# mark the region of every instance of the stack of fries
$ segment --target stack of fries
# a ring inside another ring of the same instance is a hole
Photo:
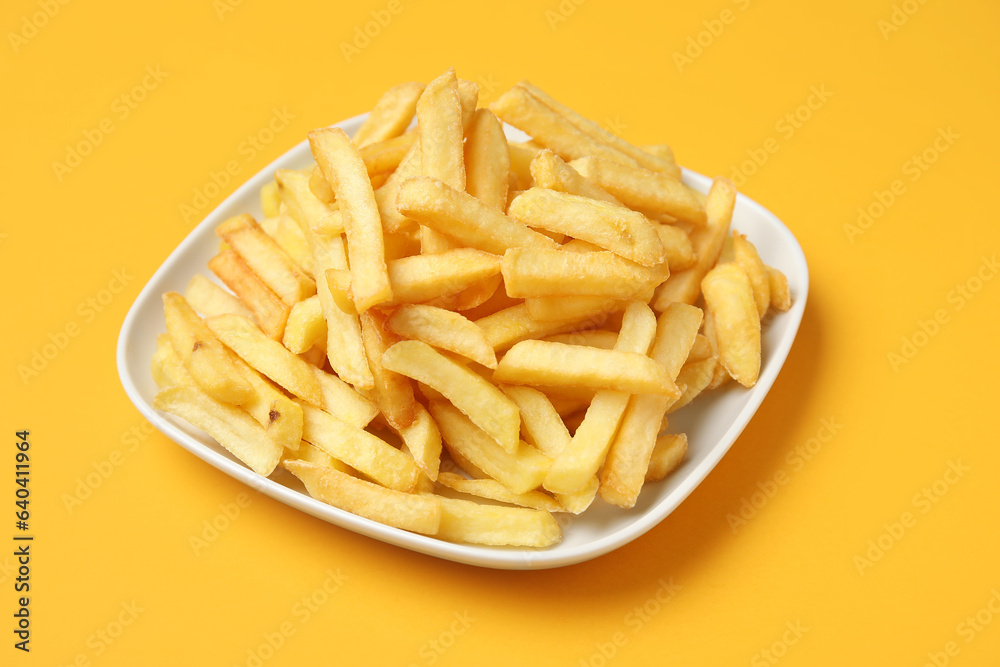
[[[261,476],[282,466],[300,479],[311,496],[358,515],[406,530],[467,543],[547,547],[562,539],[552,512],[582,513],[599,494],[605,502],[631,509],[644,483],[661,480],[681,462],[688,444],[684,434],[665,434],[668,414],[730,379],[753,387],[760,369],[761,319],[770,309],[785,310],[791,305],[786,276],[764,264],[748,239],[728,231],[737,193],[727,179],[717,179],[706,196],[687,187],[668,146],[635,147],[523,81],[486,108],[477,108],[477,86],[448,71],[429,84],[405,83],[385,93],[353,138],[334,127],[308,134],[315,164],[302,171],[279,170],[261,193],[264,220],[240,214],[217,227],[222,247],[207,266],[230,292],[202,275],[193,276],[185,294],[163,295],[167,333],[160,335],[151,371],[161,390],[154,405],[204,431]],[[523,144],[508,141],[501,120],[533,137]]]

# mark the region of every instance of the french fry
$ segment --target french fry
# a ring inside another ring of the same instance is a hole
[[[478,104],[479,87],[477,83],[468,80],[458,79],[458,92],[461,106],[463,130],[468,129]]]
[[[288,213],[282,213],[277,219],[277,223],[274,231],[271,235],[278,244],[304,273],[310,277],[315,276],[313,260],[308,241],[298,223]]]
[[[706,214],[706,224],[693,230],[690,238],[694,251],[695,263],[682,271],[672,272],[671,276],[658,290],[653,308],[661,312],[672,302],[680,302],[694,305],[701,293],[701,281],[711,268],[715,265],[727,236],[736,200],[736,188],[729,179],[719,178],[714,181],[707,198],[705,206]]]
[[[490,436],[452,404],[440,401],[431,401],[430,410],[440,429],[445,445],[454,458],[457,452],[459,457],[467,458],[475,467],[490,477],[499,481],[515,493],[525,493],[539,487],[551,463],[549,458],[523,441],[519,441],[513,452],[504,449]]]
[[[641,354],[616,350],[609,350],[535,340],[526,340],[514,345],[501,359],[493,376],[496,382],[537,386],[574,386],[627,392],[659,395],[675,399],[681,394],[662,364]]]
[[[392,292],[386,267],[382,226],[372,187],[357,149],[341,129],[317,129],[309,133],[310,145],[314,156],[324,175],[334,188],[343,217],[352,279],[352,296],[359,313],[375,305],[391,300]]]
[[[678,374],[677,380],[678,386],[683,385],[684,389],[680,398],[668,407],[667,414],[671,414],[688,404],[696,397],[710,386],[718,363],[715,357],[711,356],[703,359],[686,363]]]
[[[275,217],[279,215],[280,205],[280,198],[276,182],[272,181],[262,187],[260,194],[261,204],[262,211],[265,217]]]
[[[417,483],[419,469],[411,457],[369,432],[342,422],[324,411],[301,402],[304,419],[303,439],[386,487],[399,491],[409,492]]]
[[[564,117],[577,129],[603,144],[613,148],[628,156],[644,168],[668,174],[679,180],[682,172],[672,158],[672,150],[668,159],[660,155],[650,153],[628,142],[614,134],[606,130],[597,123],[581,115],[570,108],[558,102],[539,88],[527,81],[521,81],[516,85],[524,89],[544,104]]]
[[[425,86],[417,82],[407,82],[390,88],[376,103],[371,112],[353,136],[353,142],[360,148],[373,143],[386,140],[403,134],[413,118],[416,110],[417,102]]]
[[[312,371],[319,384],[323,399],[320,405],[325,411],[344,422],[359,428],[364,428],[373,420],[378,413],[378,408],[373,402],[335,375],[330,374],[315,366]]]
[[[556,457],[544,483],[546,489],[563,494],[573,494],[585,489],[589,483],[596,493],[596,485],[592,482],[609,449],[629,400],[629,394],[620,391],[604,390],[598,392],[590,403],[585,416],[568,446]],[[656,318],[647,305],[634,301],[627,310],[613,349],[622,352],[646,355],[653,342],[656,331]]]
[[[646,267],[652,267],[665,261],[666,257],[665,251],[654,224],[641,214],[616,204],[542,188],[531,188],[514,199],[508,209],[508,215],[528,226],[560,233],[589,242]]]
[[[265,335],[259,328],[246,318],[235,315],[222,315],[207,319],[206,324],[213,334],[249,365],[293,394],[315,405],[321,405],[323,400],[322,392],[309,364],[287,350],[284,346]]]
[[[281,464],[302,481],[311,496],[326,503],[365,518],[387,525],[421,534],[434,535],[438,533],[441,520],[441,502],[436,496],[404,493],[383,487],[354,477],[332,468],[295,460],[287,460]]]
[[[388,261],[387,265],[395,303],[421,303],[459,293],[484,280],[500,274],[500,258],[492,254],[469,248],[461,248],[432,255],[417,255]]]
[[[654,447],[646,474],[645,482],[659,482],[680,465],[687,451],[688,440],[685,434],[664,434],[658,438]]]
[[[713,355],[714,353],[708,337],[699,333],[696,337],[690,353],[685,363],[691,363],[703,360]]]
[[[710,271],[702,281],[702,290],[707,308],[712,314],[718,339],[720,363],[736,381],[747,387],[753,387],[757,380],[761,361],[761,335],[760,322],[752,288],[745,272],[737,264],[728,263],[719,265]]]
[[[464,149],[464,157],[466,172],[466,191],[476,197],[489,207],[504,211],[506,207],[511,159],[507,141],[500,121],[487,109],[476,109],[466,133],[466,141]]]
[[[571,438],[561,418],[546,395],[534,388],[522,386],[502,386],[501,389],[518,407],[527,441],[552,459],[557,456],[570,444]]]
[[[520,425],[520,416],[516,405],[494,386],[479,375],[435,350],[424,342],[413,340],[405,340],[395,344],[385,352],[382,362],[386,368],[428,385],[443,395],[474,423],[491,437],[506,451],[511,453],[517,450]]]
[[[496,368],[497,363],[495,353],[486,340],[482,330],[475,324],[456,312],[425,305],[407,304],[396,308],[385,324],[393,332],[404,338],[422,341],[432,346],[449,351],[477,362],[489,368]]]
[[[428,305],[460,312],[475,309],[490,300],[497,291],[502,282],[502,276],[499,273],[479,281],[458,292],[433,299],[427,302]]]
[[[601,473],[599,494],[607,502],[625,508],[633,507],[644,482],[654,446],[669,405],[680,397],[680,392],[672,396],[660,396],[645,394],[632,396],[622,417],[618,432],[609,450]],[[690,351],[702,322],[702,310],[686,304],[673,303],[659,316],[656,335],[650,356],[664,368],[671,380],[675,380]]]
[[[769,283],[769,289],[771,296],[771,307],[776,310],[783,312],[788,310],[791,306],[791,299],[787,277],[780,271],[769,266],[766,267]]]
[[[709,382],[707,389],[715,389],[732,379],[730,375],[721,363],[720,358],[721,355],[712,311],[707,309],[704,312],[703,334],[709,343],[711,351],[711,357],[716,361],[712,369],[712,377]]]
[[[263,427],[248,414],[239,408],[218,401],[197,387],[191,386],[176,386],[159,391],[152,404],[156,409],[176,415],[207,434],[255,472],[265,477],[270,475],[277,466],[282,452],[281,445],[269,437]]]
[[[285,347],[294,354],[302,354],[318,343],[325,343],[327,336],[327,324],[324,318],[321,304],[318,295],[314,295],[297,303],[292,307],[287,321],[282,341]]]
[[[281,465],[284,467],[284,462],[291,460],[315,464],[320,466],[333,468],[346,474],[354,474],[354,471],[347,465],[331,456],[322,450],[303,440],[301,440],[297,450],[292,450],[286,449],[282,455]]]
[[[671,272],[680,271],[692,266],[696,260],[692,243],[689,235],[681,228],[673,225],[657,224],[656,229],[657,233],[665,252],[667,262]]]
[[[512,248],[505,253],[501,265],[501,270],[508,295],[516,297],[579,296],[601,296],[622,299],[631,299],[663,282],[670,274],[666,262],[651,268],[644,267],[606,251],[579,253],[541,248]]]
[[[400,337],[386,327],[386,315],[379,312],[369,310],[361,315],[362,337],[368,361],[374,380],[372,395],[379,410],[390,426],[396,429],[402,429],[412,424],[416,416],[413,390],[409,379],[384,367],[381,359],[386,350],[399,341]]]
[[[335,193],[332,188],[323,175],[318,165],[315,165],[309,176],[308,181],[308,186],[313,195],[322,202],[326,204],[332,204],[335,200]]]
[[[438,479],[442,447],[441,435],[437,425],[432,416],[422,404],[415,403],[414,419],[410,425],[395,430],[402,440],[404,446],[424,474],[433,482]]]
[[[588,156],[600,156],[612,160],[619,160],[631,165],[636,162],[619,151],[590,137],[579,130],[571,123],[522,88],[514,87],[506,92],[488,107],[499,118],[530,135],[537,143],[552,150],[561,157],[567,160]]]
[[[562,321],[580,318],[584,318],[597,314],[611,314],[624,309],[628,305],[628,300],[611,298],[603,296],[561,296],[557,297],[534,297],[526,298],[524,302],[532,318],[543,321]],[[638,295],[637,300],[643,300],[642,295]]]
[[[661,213],[698,225],[704,224],[706,217],[704,207],[697,196],[677,179],[665,174],[599,157],[590,156],[570,162],[570,166],[586,178],[610,193],[628,207],[640,210]]]
[[[614,349],[620,334],[616,332],[598,329],[596,330],[587,330],[571,333],[557,334],[546,337],[544,340],[568,344],[582,345],[604,349]]]
[[[302,300],[315,294],[316,288],[314,281],[302,271],[282,248],[269,236],[260,227],[250,215],[245,214],[225,220],[216,230],[217,235],[224,240],[240,257],[255,274],[290,307]]]
[[[766,268],[753,244],[747,240],[746,236],[735,232],[733,236],[734,250],[734,260],[744,271],[749,279],[757,309],[759,318],[763,317],[768,311],[771,299],[770,290],[770,279],[767,273]]]
[[[566,512],[578,515],[587,510],[596,497],[599,487],[599,480],[595,474],[589,480],[582,490],[571,494],[554,494],[556,498],[562,506]]]
[[[219,401],[238,405],[248,400],[252,392],[250,385],[241,377],[222,344],[179,293],[168,292],[163,295],[165,321],[172,347],[188,372],[200,389]]]
[[[528,143],[508,142],[508,150],[510,157],[510,164],[508,201],[513,193],[531,188],[534,184],[531,168],[532,162],[541,149]]]
[[[452,541],[486,545],[517,546],[542,548],[558,543],[561,539],[561,531],[557,523],[549,512],[533,509],[480,504],[471,501],[440,497],[442,513],[438,537]]]
[[[281,339],[291,308],[249,268],[236,252],[227,249],[207,262],[209,269],[240,298],[241,302],[253,313],[253,318],[269,337],[276,340]]]
[[[589,328],[603,324],[602,314],[594,314],[571,320],[559,320],[543,321],[532,318],[526,305],[522,303],[501,310],[476,320],[475,323],[482,329],[487,340],[496,352],[504,351],[519,342],[532,338],[537,338]]]
[[[359,153],[370,177],[380,174],[387,174],[396,170],[404,157],[417,142],[418,138],[417,130],[413,130],[392,138],[369,144],[359,148]]]
[[[531,177],[535,184],[539,187],[615,204],[622,204],[615,197],[599,186],[583,177],[550,149],[545,149],[538,152],[531,161],[530,166]]]
[[[180,385],[189,385],[196,386],[195,382],[188,372],[172,347],[169,335],[165,333],[157,336],[156,350],[151,361],[151,373],[156,384],[161,388]]]
[[[531,491],[521,494],[515,493],[498,481],[493,479],[470,479],[454,473],[446,472],[441,472],[436,481],[443,486],[454,491],[482,498],[548,512],[559,512],[564,510],[561,504],[553,498],[539,491]]]
[[[300,226],[304,233],[313,230],[329,235],[341,234],[344,230],[342,216],[334,215],[335,211],[330,206],[315,195],[309,185],[310,178],[300,172],[292,170],[277,170],[274,175],[282,201],[286,206],[290,215]]]
[[[556,244],[550,239],[532,230],[489,206],[470,194],[453,189],[441,181],[424,176],[409,179],[401,185],[397,198],[397,208],[404,215],[467,246],[500,255],[509,248],[518,247],[556,248]]]
[[[227,313],[238,314],[252,319],[252,314],[240,300],[201,274],[195,274],[189,282],[184,294],[185,299],[194,310],[206,317]]]
[[[436,178],[457,191],[464,191],[466,187],[466,175],[463,151],[463,128],[462,107],[459,95],[457,78],[452,68],[426,86],[417,104],[418,131],[421,145],[421,173],[426,176]],[[432,228],[421,226],[421,251],[427,254],[442,252],[455,247],[455,243]]]

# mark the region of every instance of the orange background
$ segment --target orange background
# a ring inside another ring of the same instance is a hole
[[[714,664],[993,664],[1000,652],[1000,459],[995,421],[1000,284],[990,263],[1000,247],[994,201],[1000,106],[1000,9],[994,2],[813,2],[747,0],[683,3],[575,2],[527,3],[321,2],[287,9],[260,2],[136,3],[11,0],[1,12],[0,71],[6,92],[0,135],[6,213],[0,221],[4,335],[1,350],[4,446],[0,467],[0,541],[14,534],[13,432],[27,427],[32,437],[32,652],[13,650],[13,546],[0,548],[0,664],[266,664],[493,665]],[[242,182],[303,138],[307,130],[363,112],[393,83],[431,79],[452,64],[491,100],[522,77],[637,143],[669,142],[682,164],[702,173],[743,177],[742,191],[777,213],[799,238],[810,264],[812,288],[802,328],[784,370],[754,420],[705,482],[657,529],[606,557],[550,572],[500,572],[457,565],[382,544],[313,519],[241,486],[146,427],[119,385],[113,351],[122,319],[144,282],[197,222]],[[294,118],[259,149],[244,142],[268,125],[276,109]],[[340,46],[380,17],[377,35],[348,59]],[[80,142],[96,144],[69,172],[54,167]],[[224,528],[197,551],[190,541],[214,521]],[[239,175],[218,189],[206,188],[231,160]]]

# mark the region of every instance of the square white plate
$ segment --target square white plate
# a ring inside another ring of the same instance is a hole
[[[645,485],[634,509],[626,511],[604,504],[599,498],[582,516],[556,515],[565,533],[561,543],[545,550],[456,544],[389,527],[341,510],[309,497],[297,479],[281,469],[267,479],[255,474],[199,430],[151,407],[157,388],[149,373],[157,335],[165,331],[161,294],[169,289],[183,292],[193,273],[211,276],[206,264],[219,248],[214,228],[230,216],[248,212],[261,219],[259,192],[278,169],[300,169],[312,163],[308,143],[304,140],[240,187],[201,222],[173,252],[144,287],[124,320],[118,341],[117,364],[124,389],[139,411],[162,433],[204,461],[266,495],[326,521],[382,541],[452,561],[501,569],[542,569],[569,565],[598,557],[641,536],[669,515],[713,469],[753,416],[775,380],[792,345],[803,314],[808,288],[808,268],[801,248],[792,233],[776,216],[743,195],[738,196],[732,227],[749,236],[765,262],[786,273],[794,303],[789,311],[769,318],[763,337],[763,360],[758,384],[749,391],[733,385],[700,398],[671,417],[671,431],[688,433],[689,451],[684,463],[663,482]],[[706,193],[712,179],[684,170],[684,183]],[[364,115],[336,124],[351,135],[365,119]],[[513,140],[524,141],[529,137],[508,126],[507,133]]]

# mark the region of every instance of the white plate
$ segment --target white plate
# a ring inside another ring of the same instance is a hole
[[[502,569],[541,569],[570,565],[600,556],[641,536],[669,515],[713,469],[753,416],[772,385],[792,345],[804,311],[808,287],[808,269],[801,247],[786,226],[765,208],[740,194],[737,201],[732,227],[748,235],[766,263],[783,271],[788,277],[793,303],[791,310],[770,318],[763,336],[763,364],[757,385],[749,390],[734,386],[706,395],[677,413],[671,420],[671,431],[688,433],[690,445],[686,461],[663,482],[645,485],[635,507],[627,512],[604,504],[599,498],[582,516],[557,515],[565,533],[561,544],[543,550],[455,544],[389,527],[330,506],[308,496],[299,481],[281,469],[267,480],[255,474],[199,430],[151,407],[157,388],[149,371],[157,335],[165,330],[160,294],[169,290],[183,291],[194,273],[212,276],[205,265],[219,247],[213,229],[227,217],[248,212],[260,218],[259,191],[279,168],[301,169],[312,162],[308,144],[304,140],[240,187],[199,224],[162,265],[140,293],[124,321],[118,341],[117,360],[121,381],[131,401],[157,429],[193,454],[245,484],[277,500],[336,525],[405,548],[457,562]],[[707,177],[685,170],[684,182],[705,193],[712,182]],[[350,134],[361,124],[364,115],[337,124]],[[511,139],[523,141],[526,135],[507,127]]]

